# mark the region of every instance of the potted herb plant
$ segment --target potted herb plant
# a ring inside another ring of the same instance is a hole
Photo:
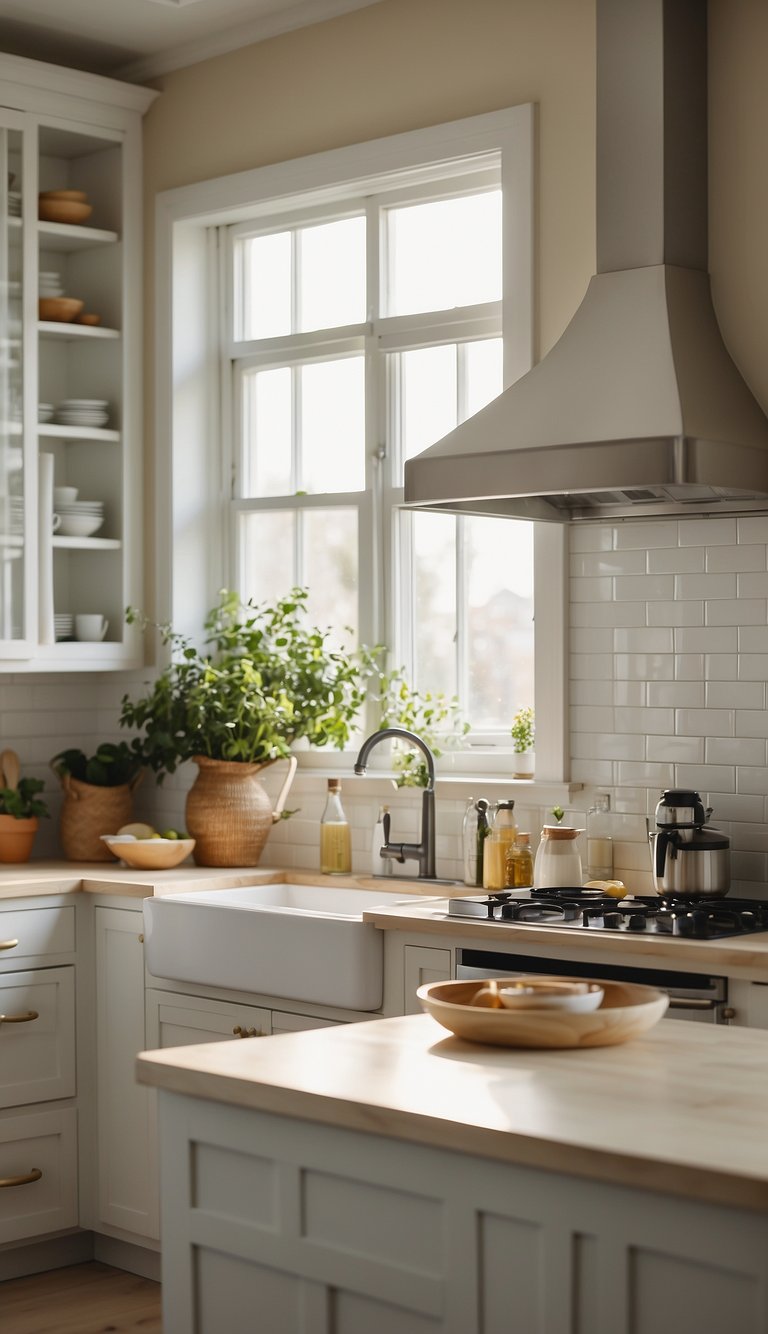
[[[374,654],[366,648],[350,652],[330,646],[328,633],[310,625],[306,612],[308,589],[295,588],[273,605],[243,602],[237,593],[224,590],[206,619],[202,648],[167,625],[159,627],[163,642],[171,648],[171,659],[141,699],[123,698],[120,724],[140,729],[139,747],[145,764],[161,778],[190,759],[200,770],[187,798],[185,820],[190,837],[196,840],[194,856],[199,865],[257,865],[272,823],[285,816],[284,804],[297,766],[292,744],[305,737],[310,745],[343,747],[364,701],[367,679],[373,669]],[[258,777],[263,769],[281,759],[288,761],[288,772],[274,809]],[[150,624],[141,614],[129,609],[128,620]]]
[[[389,673],[379,673],[379,695],[381,706],[380,730],[393,725],[401,726],[420,736],[438,759],[443,752],[441,746],[455,746],[470,729],[470,724],[461,718],[458,697],[447,697],[443,692],[420,691],[409,684],[405,674],[405,668],[401,667]],[[427,764],[421,752],[395,740],[392,750],[392,762],[396,775],[396,787],[426,787],[428,780]]]
[[[44,788],[43,780],[24,776],[13,786],[0,786],[0,863],[17,863],[29,861],[40,818],[48,816],[48,808],[38,795]]]
[[[513,776],[517,779],[532,779],[534,772],[535,716],[533,707],[528,706],[518,710],[514,716],[511,728],[511,735],[513,740],[514,762],[515,766]]]
[[[81,749],[73,748],[62,750],[51,761],[51,767],[60,779],[64,794],[59,827],[60,839],[65,858],[75,861],[112,861],[112,856],[100,836],[106,834],[114,834],[132,819],[134,791],[143,776],[143,758],[140,746],[122,741],[118,743],[102,743],[91,757]]]

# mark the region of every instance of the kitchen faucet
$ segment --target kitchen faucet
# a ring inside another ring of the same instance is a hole
[[[398,738],[421,750],[425,758],[428,772],[428,782],[422,793],[422,812],[420,842],[416,844],[406,843],[389,843],[390,817],[388,813],[383,816],[384,842],[379,855],[402,864],[407,860],[416,860],[419,866],[419,878],[435,879],[435,818],[434,789],[435,777],[434,756],[428,745],[416,734],[400,727],[387,727],[369,736],[363,743],[354,766],[354,772],[358,775],[364,775],[370,753],[378,743],[389,738]]]

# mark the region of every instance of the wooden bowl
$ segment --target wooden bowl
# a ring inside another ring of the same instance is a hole
[[[82,311],[84,304],[83,300],[65,297],[52,297],[44,298],[40,297],[38,302],[39,312],[39,319],[43,321],[72,322]]]
[[[60,200],[83,203],[87,203],[87,193],[83,191],[72,189],[55,189],[57,190],[43,191],[39,192],[39,199],[44,200]]]
[[[652,1027],[662,1018],[669,1004],[669,996],[652,987],[586,978],[604,989],[604,998],[599,1008],[589,1013],[570,1013],[559,1010],[519,1010],[478,1008],[471,1004],[472,996],[487,983],[476,981],[451,981],[426,984],[418,988],[417,995],[423,1009],[445,1028],[460,1038],[484,1044],[533,1049],[594,1047],[619,1044],[638,1036]],[[499,987],[508,986],[508,977],[494,979]]]
[[[38,216],[40,220],[60,223],[75,224],[84,223],[91,215],[94,209],[91,205],[83,202],[66,199],[53,199],[40,197],[38,205]]]
[[[91,326],[98,326],[101,321],[101,317],[99,314],[83,312],[76,317],[76,322],[80,324]]]
[[[102,835],[102,840],[112,854],[134,869],[151,870],[170,869],[180,864],[192,851],[195,845],[195,839],[132,839],[124,837]]]

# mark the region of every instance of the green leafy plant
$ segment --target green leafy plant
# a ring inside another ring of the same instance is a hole
[[[437,758],[444,752],[440,747],[457,748],[461,739],[470,731],[470,724],[461,717],[459,701],[440,692],[421,692],[410,685],[405,674],[405,669],[401,667],[389,673],[379,673],[379,697],[381,705],[380,731],[389,726],[400,726],[419,735]],[[426,787],[428,780],[427,765],[422,753],[396,740],[393,747],[393,766],[397,775],[395,780],[398,787]]]
[[[514,714],[511,730],[514,753],[519,754],[527,753],[533,750],[535,735],[534,707],[523,707]]]
[[[163,643],[171,647],[171,660],[140,700],[123,697],[120,724],[143,731],[137,744],[144,762],[161,778],[193,756],[261,764],[289,756],[292,742],[305,737],[311,745],[344,748],[365,698],[377,651],[364,648],[349,652],[329,646],[329,633],[312,626],[306,616],[308,589],[295,588],[274,604],[243,602],[237,593],[224,590],[204,623],[205,637],[201,648],[166,624],[159,626]],[[151,624],[139,611],[127,609],[128,623]]]
[[[47,817],[49,813],[46,803],[38,798],[37,794],[43,790],[44,784],[42,780],[36,778],[26,777],[20,779],[15,788],[0,788],[0,814],[10,815],[15,819],[25,819],[37,817]]]
[[[552,814],[558,824],[563,820],[565,813],[564,809],[560,805],[552,807]]]
[[[61,751],[50,761],[51,767],[60,778],[69,775],[82,782],[101,787],[113,787],[128,784],[137,774],[144,763],[140,747],[130,746],[124,741],[118,743],[103,743],[90,758],[80,749],[72,748]]]

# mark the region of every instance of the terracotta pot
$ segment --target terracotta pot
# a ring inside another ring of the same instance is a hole
[[[258,777],[259,773],[267,765],[215,760],[196,755],[193,759],[200,771],[187,797],[185,818],[188,834],[196,840],[193,856],[199,866],[257,866],[272,825],[279,820],[298,764],[294,756],[288,762],[288,773],[274,808]]]
[[[114,857],[101,839],[101,834],[114,834],[124,825],[131,822],[133,815],[133,791],[143,777],[143,769],[130,783],[112,787],[99,786],[87,783],[65,774],[62,780],[64,794],[59,827],[60,839],[65,858],[74,861],[97,861],[114,862]]]
[[[0,863],[21,863],[29,860],[39,822],[38,817],[33,817],[18,819],[6,814],[0,814]]]

